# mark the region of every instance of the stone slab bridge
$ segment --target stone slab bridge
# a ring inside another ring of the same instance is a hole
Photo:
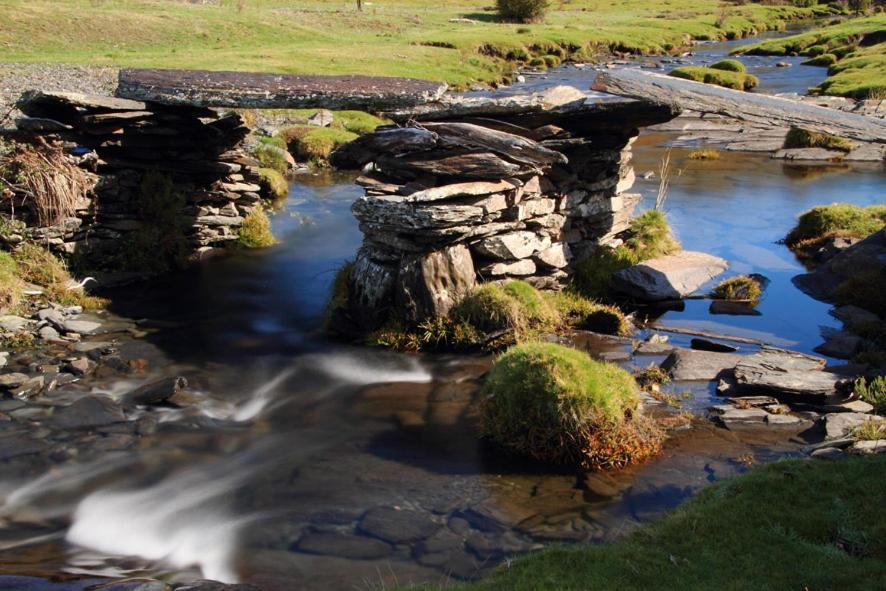
[[[138,225],[125,205],[143,170],[157,169],[172,173],[188,195],[188,214],[194,217],[193,245],[205,249],[236,238],[236,228],[257,201],[256,163],[239,149],[246,133],[239,115],[218,116],[216,108],[304,108],[353,109],[381,113],[396,122],[345,146],[332,156],[336,166],[363,170],[358,182],[366,192],[352,207],[365,237],[349,276],[350,300],[346,319],[366,331],[392,318],[412,323],[444,314],[479,281],[522,278],[541,288],[558,289],[569,279],[571,264],[601,244],[614,244],[627,227],[640,196],[629,192],[634,181],[630,147],[642,127],[662,123],[679,115],[683,103],[696,110],[705,96],[735,111],[749,95],[733,91],[704,94],[682,80],[674,88],[653,84],[640,73],[606,73],[599,88],[628,96],[558,87],[536,95],[484,97],[448,95],[444,84],[410,79],[357,76],[306,76],[253,73],[138,69],[120,71],[117,98],[34,92],[24,96],[19,106],[28,117],[17,122],[20,130],[60,135],[96,150],[98,171],[125,182],[110,182],[109,194],[97,198],[115,206],[98,208],[97,222],[118,233]],[[766,103],[769,107],[788,111],[793,122],[833,131],[833,112]],[[880,127],[842,116],[836,126],[852,137],[881,136]]]

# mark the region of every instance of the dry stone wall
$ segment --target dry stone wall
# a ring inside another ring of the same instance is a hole
[[[367,168],[357,181],[366,191],[352,208],[365,238],[349,276],[350,315],[363,330],[372,329],[392,317],[413,324],[431,317],[447,315],[453,304],[473,289],[477,282],[522,279],[541,289],[560,289],[569,281],[573,262],[586,256],[600,244],[617,244],[619,234],[627,229],[640,196],[629,192],[634,180],[630,151],[640,124],[666,120],[677,114],[673,109],[641,102],[596,108],[571,95],[572,103],[551,109],[529,100],[530,112],[503,112],[501,104],[452,109],[442,116],[425,115],[425,121],[410,120],[403,126],[384,129],[356,141],[334,154],[334,162]]]
[[[188,106],[173,106],[109,97],[57,92],[28,92],[17,105],[26,116],[16,121],[17,130],[10,132],[13,138],[25,141],[61,143],[69,159],[93,174],[94,186],[73,214],[50,226],[42,226],[28,215],[28,195],[23,194],[4,201],[7,212],[28,223],[3,234],[7,243],[36,238],[58,252],[83,255],[96,265],[118,252],[127,235],[150,223],[140,202],[141,185],[146,172],[156,172],[171,178],[175,192],[183,196],[184,204],[178,215],[191,250],[198,253],[237,239],[237,229],[262,197],[256,162],[239,148],[249,131],[237,114],[220,116],[212,109]]]

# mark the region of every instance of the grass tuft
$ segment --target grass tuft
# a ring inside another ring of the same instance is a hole
[[[746,73],[746,66],[740,61],[733,59],[724,59],[726,60],[721,60],[711,65],[710,68],[725,71],[741,73]]]
[[[847,139],[827,134],[807,131],[793,126],[786,135],[783,148],[787,149],[810,148],[820,148],[844,152],[846,153],[851,152],[855,145]]]
[[[687,155],[690,160],[720,160],[720,152],[716,150],[712,149],[701,149],[699,150],[694,150]]]
[[[258,249],[267,248],[277,243],[277,241],[272,232],[270,220],[265,210],[260,206],[256,206],[244,217],[244,221],[239,229],[239,233],[238,244],[242,247],[249,249]]]
[[[286,198],[289,192],[289,186],[285,176],[275,169],[269,168],[258,168],[259,182],[266,197],[272,201],[276,201]]]
[[[306,162],[317,165],[324,165],[333,151],[345,144],[356,139],[358,135],[349,131],[329,127],[324,128],[312,128],[296,138],[290,146],[294,145],[297,155]]]
[[[864,238],[883,228],[886,224],[886,205],[874,205],[866,207],[860,207],[852,204],[836,203],[829,205],[817,206],[801,214],[796,225],[786,237],[785,242],[790,248],[807,247],[812,243],[817,244],[827,239],[840,236],[845,237]]]
[[[762,288],[759,281],[750,276],[745,275],[741,275],[724,280],[713,289],[713,297],[724,300],[745,302],[755,307],[759,302],[762,292]]]

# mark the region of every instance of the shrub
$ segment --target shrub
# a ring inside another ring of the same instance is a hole
[[[824,206],[818,206],[800,215],[797,225],[786,237],[785,242],[789,247],[794,248],[810,241],[820,241],[833,236],[841,236],[863,238],[868,236],[886,226],[886,205],[875,205],[863,208],[855,205],[838,203]]]
[[[821,148],[845,152],[849,152],[854,148],[854,144],[847,139],[827,134],[807,131],[793,126],[786,135],[783,147],[786,149],[807,148]]]
[[[288,196],[289,186],[285,177],[277,170],[270,168],[259,168],[258,171],[260,184],[264,193],[273,201],[282,199]]]
[[[137,198],[136,209],[142,224],[140,228],[128,234],[121,249],[118,262],[119,266],[126,270],[155,273],[162,273],[172,269],[182,268],[186,263],[189,252],[185,232],[187,225],[181,214],[186,202],[184,196],[175,191],[171,176],[155,171],[149,171],[143,174]]]
[[[257,206],[252,209],[245,217],[243,222],[239,230],[238,244],[245,248],[254,249],[266,248],[278,243],[272,232],[270,220],[263,207]]]
[[[886,414],[886,376],[879,376],[869,380],[861,378],[855,382],[854,389],[854,394],[864,401],[874,406],[874,411],[878,414]]]
[[[533,342],[513,347],[497,359],[484,384],[482,427],[484,435],[510,451],[545,462],[591,469],[610,465],[623,466],[640,460],[657,451],[661,437],[637,437],[647,444],[635,446],[630,435],[638,422],[631,419],[638,404],[637,387],[632,377],[616,365],[594,361],[586,353],[556,344]]]
[[[15,311],[22,299],[24,286],[19,276],[17,263],[9,253],[0,250],[0,314],[9,313]]]
[[[693,151],[688,154],[688,158],[691,160],[719,160],[720,156],[720,152],[716,150],[710,149],[702,149]]]
[[[734,59],[726,59],[717,62],[711,65],[710,68],[719,70],[742,73],[746,73],[746,66],[741,62]]]
[[[750,90],[756,87],[759,83],[759,79],[755,76],[749,74],[697,66],[684,66],[671,71],[669,75],[684,79],[716,85],[736,90]]]
[[[753,306],[759,303],[759,300],[762,294],[762,288],[759,282],[752,277],[745,275],[741,275],[724,280],[715,287],[712,294],[715,298],[733,301],[740,301],[747,302]]]
[[[496,4],[499,15],[505,20],[523,23],[542,22],[549,6],[549,0],[496,0]]]

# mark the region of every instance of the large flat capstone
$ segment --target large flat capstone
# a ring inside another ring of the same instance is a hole
[[[619,291],[636,298],[647,301],[677,300],[689,295],[706,283],[721,274],[728,268],[728,264],[724,259],[701,252],[684,251],[679,253],[648,260],[632,267],[618,272],[614,277],[614,287]]]
[[[323,108],[335,110],[352,109],[375,111],[409,107],[434,101],[440,98],[447,88],[446,84],[413,79],[364,76],[310,76],[247,72],[147,69],[123,69],[119,74],[117,97],[177,105],[235,108]]]

